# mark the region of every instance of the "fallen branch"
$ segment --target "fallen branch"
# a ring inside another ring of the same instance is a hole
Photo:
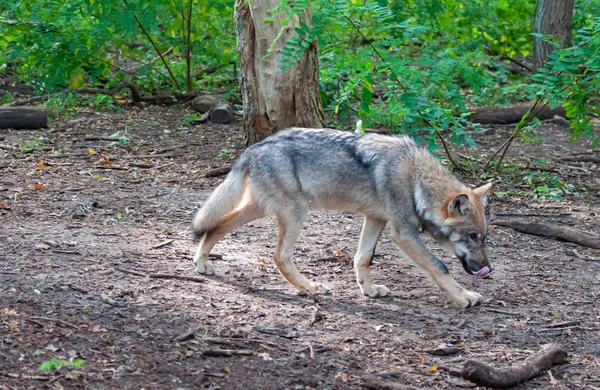
[[[232,167],[233,166],[223,166],[225,167],[221,167],[207,171],[204,176],[205,177],[217,177],[222,176],[227,174],[231,171]]]
[[[114,267],[115,270],[125,273],[138,276],[145,277],[161,279],[174,279],[192,281],[202,283],[206,280],[202,277],[193,276],[177,275],[171,274],[153,273],[147,274],[142,272]]]
[[[596,249],[600,249],[600,237],[595,234],[578,229],[564,226],[550,225],[534,222],[514,221],[502,220],[494,221],[494,225],[510,228],[519,232],[534,235],[546,237],[550,237],[578,244],[579,245]]]
[[[467,118],[472,122],[483,124],[502,124],[519,123],[525,114],[532,110],[533,107],[535,107],[535,103],[529,102],[521,103],[509,105],[499,106],[482,107],[473,109],[472,114]],[[556,115],[562,117],[566,117],[565,108],[558,106],[553,109],[546,107],[537,111],[534,116],[541,120],[551,119]]]
[[[455,354],[461,351],[463,349],[460,347],[455,346],[451,346],[449,347],[438,348],[431,350],[424,350],[423,352],[434,355],[441,356],[447,356]]]
[[[569,321],[565,322],[553,324],[551,324],[544,327],[546,328],[563,328],[567,327],[580,325],[580,321]]]
[[[53,377],[49,376],[33,375],[21,374],[4,372],[0,372],[0,376],[3,376],[15,379],[34,380],[40,380],[47,381],[51,379]]]
[[[376,379],[364,379],[362,384],[364,388],[372,390],[414,390],[417,388],[394,382],[380,379],[374,378]]]
[[[579,162],[585,162],[600,163],[600,158],[591,156],[570,156],[568,157],[564,157],[559,159],[560,161]]]
[[[107,295],[105,294],[101,294],[100,297],[102,302],[114,307],[122,307],[124,306],[120,303],[111,298]]]
[[[150,247],[150,249],[157,249],[161,248],[170,244],[175,240],[171,239],[170,239]]]
[[[71,327],[75,329],[81,329],[77,326],[72,324],[61,320],[45,317],[36,316],[34,317],[31,316],[26,318],[31,319],[36,319],[49,321],[58,323]]]
[[[280,337],[290,339],[297,338],[298,336],[296,332],[289,332],[285,330],[276,328],[265,327],[259,326],[255,326],[254,330],[260,333],[271,335],[279,336]]]
[[[532,355],[526,359],[520,364],[498,369],[489,365],[476,361],[470,360],[465,363],[461,372],[462,377],[480,386],[496,388],[505,388],[517,385],[533,378],[549,370],[553,365],[566,363],[568,355],[565,349],[560,344],[549,344],[542,347],[540,351]]]
[[[126,171],[130,168],[118,166],[114,166],[110,165],[111,166],[96,166],[97,169],[112,170],[117,170]]]
[[[174,338],[174,342],[181,342],[193,338],[196,333],[205,328],[203,325],[199,325],[192,329],[190,329],[186,331]]]
[[[600,257],[586,257],[582,255],[575,249],[574,249],[570,252],[576,257],[582,260],[587,261],[600,261]]]

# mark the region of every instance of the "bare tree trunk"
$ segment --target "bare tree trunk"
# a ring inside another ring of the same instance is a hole
[[[533,32],[538,34],[551,35],[559,41],[561,49],[572,46],[572,24],[574,5],[574,0],[538,0],[536,7],[534,21]],[[540,68],[544,66],[544,61],[548,61],[548,54],[552,53],[554,48],[551,44],[539,38],[534,37],[533,47],[536,67]]]
[[[316,42],[312,43],[295,66],[281,70],[280,53],[287,41],[296,34],[295,28],[300,26],[300,21],[312,26],[310,11],[307,6],[302,15],[292,16],[276,43],[271,54],[265,57],[269,48],[273,44],[283,25],[281,21],[286,16],[282,13],[277,15],[269,14],[267,10],[276,8],[279,4],[279,0],[235,0],[235,20],[244,109],[244,126],[248,144],[256,143],[279,130],[292,126],[307,127],[324,127],[324,115],[318,85],[318,63]],[[265,17],[273,17],[273,22],[265,22]]]

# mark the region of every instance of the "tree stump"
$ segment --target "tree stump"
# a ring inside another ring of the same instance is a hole
[[[206,94],[196,97],[191,104],[194,109],[202,114],[209,113],[211,122],[219,124],[226,124],[232,121],[232,107],[231,103],[222,97],[217,95]]]

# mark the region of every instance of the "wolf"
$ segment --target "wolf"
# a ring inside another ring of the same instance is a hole
[[[362,135],[340,130],[289,128],[250,146],[242,152],[224,181],[217,187],[193,218],[193,230],[199,245],[193,260],[199,274],[214,274],[214,268],[208,256],[215,244],[232,229],[266,216],[276,216],[279,230],[274,260],[281,274],[302,294],[327,293],[326,285],[311,281],[300,273],[293,262],[294,245],[310,208],[356,212],[365,216],[354,262],[357,282],[363,294],[372,298],[387,296],[391,291],[385,286],[374,283],[370,270],[376,244],[385,226],[389,223],[391,239],[405,255],[429,276],[455,303],[464,308],[479,305],[484,297],[466,289],[456,282],[443,262],[430,253],[419,232],[426,231],[444,248],[455,254],[468,274],[484,277],[493,271],[485,250],[487,224],[484,212],[491,183],[472,189],[462,183],[430,153],[416,144],[409,136]]]

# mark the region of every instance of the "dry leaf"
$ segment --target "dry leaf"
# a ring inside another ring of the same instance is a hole
[[[37,183],[33,183],[33,187],[37,190],[41,190],[45,188],[45,185],[43,183],[35,182]]]
[[[95,150],[94,150],[91,148],[89,148],[88,151],[90,155],[92,155],[96,154]]]

